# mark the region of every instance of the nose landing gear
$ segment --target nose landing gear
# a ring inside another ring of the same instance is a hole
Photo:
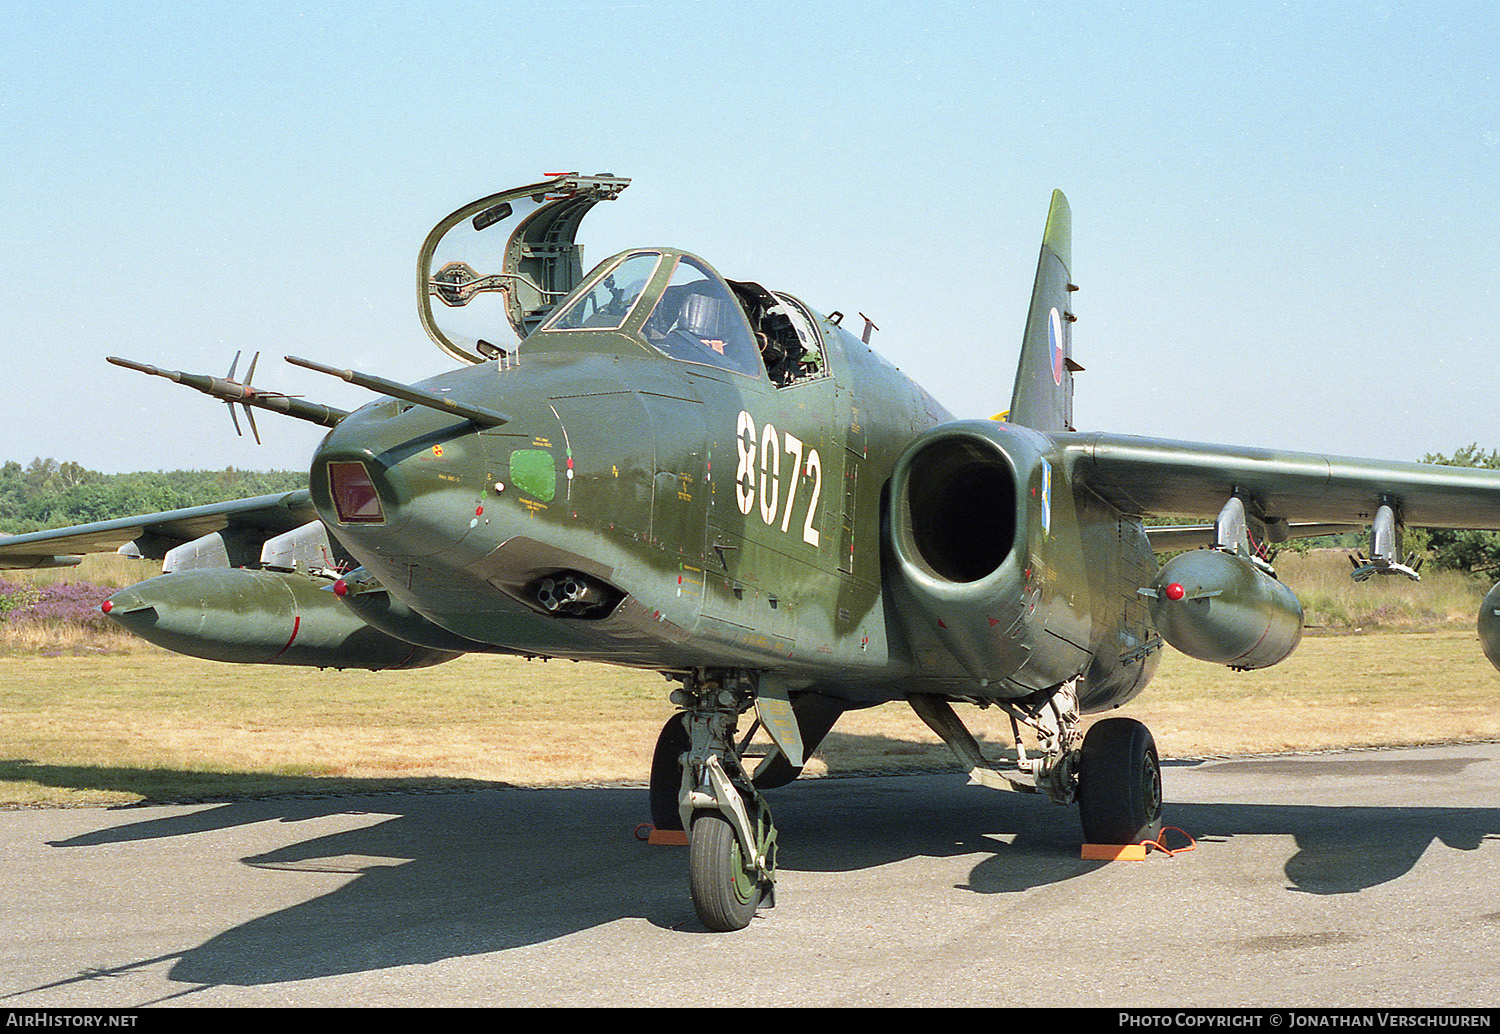
[[[767,804],[753,786],[734,740],[739,716],[754,703],[753,680],[744,672],[699,670],[683,679],[683,686],[671,695],[684,712],[670,720],[663,731],[653,763],[651,787],[652,815],[658,827],[690,830],[689,888],[698,918],[711,930],[724,932],[745,928],[763,903],[774,904],[776,832]],[[676,816],[666,815],[670,782],[680,764]]]

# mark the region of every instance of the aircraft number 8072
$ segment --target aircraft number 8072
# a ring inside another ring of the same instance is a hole
[[[749,515],[757,504],[757,487],[760,516],[767,525],[774,525],[780,509],[780,531],[788,532],[801,481],[805,477],[812,478],[813,482],[803,529],[803,540],[816,548],[820,542],[819,530],[814,526],[822,485],[821,461],[817,449],[804,450],[804,443],[790,432],[779,432],[768,422],[757,437],[754,418],[743,409],[738,416],[737,435],[738,467],[736,477],[736,498],[741,514]],[[791,473],[784,508],[781,504],[782,468],[782,451],[791,458]]]

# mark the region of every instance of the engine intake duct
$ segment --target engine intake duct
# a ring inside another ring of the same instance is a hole
[[[900,500],[903,539],[912,559],[934,577],[959,584],[980,581],[998,569],[1014,547],[1018,520],[1015,470],[1008,456],[988,441],[966,435],[948,435],[920,446],[908,459],[908,473]]]
[[[930,430],[911,444],[893,469],[889,533],[895,560],[894,590],[903,598],[901,610],[922,614],[931,633],[982,683],[1014,677],[1031,656],[1033,631],[1027,619],[1028,540],[1045,527],[1052,469],[1044,457],[1045,440],[1027,429],[987,421],[960,421]]]

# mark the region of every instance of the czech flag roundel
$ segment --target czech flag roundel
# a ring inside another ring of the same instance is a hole
[[[1063,378],[1064,366],[1064,351],[1061,319],[1058,308],[1051,308],[1048,330],[1049,343],[1052,360],[1052,370],[1055,383],[1060,385]]]

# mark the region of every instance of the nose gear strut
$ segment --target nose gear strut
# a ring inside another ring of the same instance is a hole
[[[699,919],[712,930],[727,931],[746,927],[761,904],[774,904],[776,834],[769,808],[744,768],[735,738],[739,716],[755,704],[754,680],[748,671],[699,669],[684,677],[682,687],[672,693],[671,700],[683,709],[683,722],[690,744],[683,756],[678,809],[683,828],[690,831],[690,890]]]

